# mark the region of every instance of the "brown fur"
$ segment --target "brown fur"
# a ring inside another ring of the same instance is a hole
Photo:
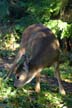
[[[60,75],[59,76],[58,65],[59,56],[60,52],[59,43],[55,36],[54,35],[51,30],[41,24],[34,24],[30,26],[24,31],[22,38],[19,51],[14,62],[13,61],[13,65],[11,67],[12,72],[17,73],[18,73],[18,67],[21,67],[19,66],[17,67],[18,62],[19,62],[22,57],[22,55],[26,55],[24,54],[28,53],[30,57],[29,58],[28,64],[27,62],[26,64],[28,67],[28,72],[23,72],[23,71],[19,73],[18,78],[17,80],[16,78],[14,85],[18,87],[30,82],[34,77],[38,76],[37,78],[39,79],[39,76],[37,74],[39,74],[41,70],[45,67],[50,66],[55,63],[56,63],[56,74],[58,81],[59,85],[59,89],[62,94],[65,93],[65,92],[61,84]],[[36,87],[37,89],[41,89],[39,88],[41,87],[37,88],[37,85]],[[38,84],[37,84],[38,86],[40,85]],[[24,62],[26,62],[25,60]],[[63,93],[62,91],[63,89]]]

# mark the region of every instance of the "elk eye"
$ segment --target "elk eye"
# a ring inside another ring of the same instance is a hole
[[[17,79],[19,79],[19,76],[17,76]]]

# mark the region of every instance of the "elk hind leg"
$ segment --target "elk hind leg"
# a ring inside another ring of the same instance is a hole
[[[59,86],[59,90],[60,94],[65,95],[66,93],[62,85],[61,80],[59,69],[59,63],[57,62],[53,65],[55,65],[55,75],[58,81]]]
[[[36,83],[35,90],[38,94],[40,91],[40,71],[36,76]]]

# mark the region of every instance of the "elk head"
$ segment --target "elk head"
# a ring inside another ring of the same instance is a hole
[[[17,72],[16,78],[14,82],[14,86],[17,87],[21,87],[27,84],[32,81],[32,78],[33,80],[40,71],[41,73],[42,68],[38,68],[38,69],[32,67],[31,70],[29,66],[31,65],[27,64],[24,62],[24,64],[20,70],[21,71],[17,70],[20,72]]]

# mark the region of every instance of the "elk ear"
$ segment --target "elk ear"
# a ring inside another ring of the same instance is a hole
[[[24,64],[23,69],[27,72],[29,72],[29,68],[27,63],[25,61],[24,63],[23,66]]]

